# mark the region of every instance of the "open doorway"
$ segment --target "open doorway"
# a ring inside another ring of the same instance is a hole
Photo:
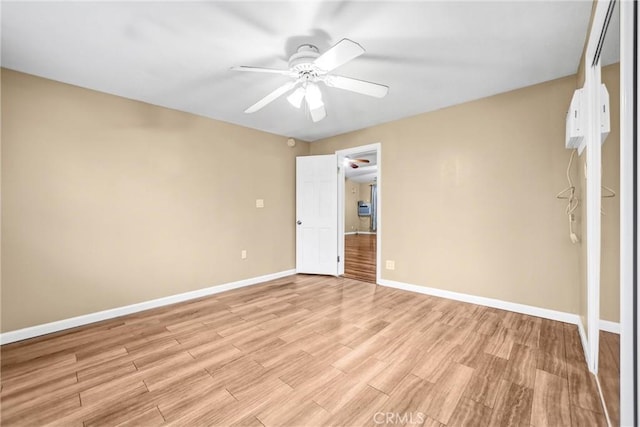
[[[373,145],[338,151],[337,156],[340,168],[339,187],[339,224],[339,251],[343,261],[340,266],[340,273],[345,277],[372,283],[376,283],[378,276],[379,251],[380,201],[379,182],[380,184],[379,143]]]

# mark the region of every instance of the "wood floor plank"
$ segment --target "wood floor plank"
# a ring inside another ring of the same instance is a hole
[[[463,397],[459,402],[446,427],[456,427],[475,426],[479,427],[488,426],[491,420],[492,409],[477,402]]]
[[[495,356],[500,357],[504,359],[508,359],[514,343],[513,332],[501,325],[498,325],[494,331],[489,337],[485,346],[484,351]]]
[[[587,410],[575,405],[571,405],[570,407],[572,423],[572,426],[589,427],[607,427],[608,425],[604,414],[591,411]]]
[[[333,363],[333,366],[345,372],[349,372],[360,365],[366,360],[373,356],[376,353],[382,350],[388,344],[388,340],[385,336],[379,335],[374,335],[369,339],[362,343],[350,352],[338,360]]]
[[[533,389],[536,375],[537,357],[536,350],[521,344],[514,343],[506,365],[503,377],[504,380]]]
[[[568,383],[566,379],[549,373],[543,370],[536,370],[535,386],[533,396],[531,423],[537,427],[558,426],[571,426],[571,421],[570,407],[569,400]]]
[[[470,364],[474,369],[472,376],[465,390],[463,396],[488,407],[493,408],[505,369],[507,361],[501,358],[485,353],[480,353]]]
[[[115,383],[107,383],[96,386],[80,393],[81,401],[83,405],[90,405],[100,401],[105,401],[103,396],[107,395],[110,396],[110,399],[125,400],[134,398],[149,391],[144,382],[139,380],[128,380]]]
[[[394,363],[390,364],[388,368],[370,380],[369,384],[373,387],[389,395],[393,392],[400,382],[410,374],[418,360],[424,356],[423,352],[417,348],[412,348],[407,351],[401,359]]]
[[[376,283],[376,235],[360,234],[354,235],[345,235],[345,277],[351,278],[367,282]]]
[[[415,375],[428,381],[435,383],[446,371],[449,366],[455,363],[460,347],[450,342],[442,341],[430,351],[424,352],[414,366],[411,372]]]
[[[195,376],[186,383],[191,386],[187,388],[179,388],[173,393],[158,400],[158,408],[165,420],[170,421],[176,420],[189,415],[213,408],[224,407],[228,405],[233,404],[238,401],[225,389],[213,386],[210,379]]]
[[[138,426],[153,427],[162,425],[165,421],[162,415],[157,407],[153,407],[134,417],[127,417],[127,419],[121,423],[113,424],[119,427],[134,427]],[[85,427],[89,427],[89,424],[85,422]]]
[[[369,386],[368,382],[386,368],[388,364],[371,357],[353,371],[333,382],[313,397],[314,401],[331,413],[335,414],[352,399],[356,398],[357,394]]]
[[[332,415],[314,401],[306,401],[302,402],[295,400],[295,405],[277,406],[279,410],[269,413],[269,415],[257,415],[257,419],[266,427],[292,426],[290,427],[305,426],[327,425],[327,421]]]
[[[426,412],[429,406],[429,396],[435,385],[428,382],[414,375],[410,374],[405,377],[389,395],[389,399],[384,402],[376,413],[407,415],[417,419],[419,417],[426,418]],[[379,420],[380,415],[376,416]]]
[[[465,341],[460,346],[460,352],[458,355],[457,362],[475,368],[474,363],[482,354],[488,354],[483,352],[486,342],[487,337],[472,330],[466,337]]]
[[[249,415],[237,421],[230,425],[230,427],[264,427],[264,424],[253,415]]]
[[[581,347],[580,340],[576,326],[564,324],[564,329],[565,349],[567,357],[567,376],[569,387],[569,396],[571,404],[593,412],[604,414],[599,396],[595,379],[592,374],[588,371]]]
[[[496,377],[477,375],[474,373],[471,378],[463,395],[463,396],[493,409],[501,383],[501,376]]]
[[[526,426],[530,425],[533,391],[532,389],[502,380],[493,412],[490,424],[498,426]]]
[[[348,426],[360,426],[370,424],[377,409],[382,406],[389,396],[370,386],[367,386],[359,392],[345,405],[341,409],[338,413],[331,416],[327,421],[327,425]]]
[[[88,418],[83,421],[84,427],[92,427],[110,425],[159,425],[165,422],[156,405],[152,402],[144,400],[139,400],[133,404],[117,405],[113,405],[93,416]]]
[[[430,391],[429,396],[429,404],[425,411],[427,415],[441,423],[446,425],[453,414],[460,400],[473,373],[473,369],[457,363],[452,363],[443,374],[438,381]]]
[[[566,363],[564,355],[560,356],[544,351],[538,349],[537,356],[537,360],[536,365],[537,369],[541,369],[560,377],[567,378],[567,374]]]
[[[2,426],[14,425],[18,426],[31,425],[42,425],[72,413],[81,407],[80,397],[77,393],[62,397],[50,400],[42,401],[38,404],[30,405],[28,409],[23,411],[12,411],[8,413],[2,411]]]
[[[269,406],[256,413],[256,417],[264,426],[275,426],[281,424],[288,424],[296,420],[301,421],[304,417],[308,420],[318,418],[327,419],[331,414],[311,399],[308,396],[314,392],[306,389],[299,394],[296,390],[288,396],[288,398],[276,405]],[[322,384],[315,384],[315,391],[319,390]]]
[[[423,426],[465,425],[563,425],[569,416],[571,425],[602,425],[604,417],[593,378],[587,369],[575,326],[486,307],[407,292],[347,278],[296,275],[257,285],[131,315],[0,347],[0,424],[10,426],[51,424],[65,426],[111,425],[237,425],[241,426],[326,425],[410,425],[419,418]],[[611,350],[603,347],[608,352],[601,360],[615,366]],[[376,413],[383,413],[383,424],[374,422]]]

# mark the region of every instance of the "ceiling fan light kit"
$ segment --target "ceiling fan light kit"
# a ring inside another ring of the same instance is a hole
[[[301,108],[302,102],[306,94],[306,90],[302,87],[299,87],[287,97],[287,101],[293,106],[296,108]]]
[[[318,84],[323,82],[326,86],[346,90],[378,98],[385,97],[388,91],[388,86],[338,75],[328,74],[333,70],[363,54],[365,51],[359,44],[348,39],[343,39],[321,55],[316,46],[306,44],[299,46],[296,52],[289,58],[289,70],[284,70],[258,67],[244,66],[231,67],[235,71],[273,73],[287,76],[295,80],[282,85],[245,110],[245,113],[252,113],[256,112],[286,93],[291,92],[286,98],[289,103],[296,108],[301,108],[304,102],[311,118],[314,123],[326,118],[326,111],[322,96],[322,92]]]

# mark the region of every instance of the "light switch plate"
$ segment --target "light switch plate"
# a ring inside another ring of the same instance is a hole
[[[262,199],[256,199],[256,208],[264,208],[264,200]]]
[[[386,260],[386,269],[389,270],[395,270],[395,261],[393,260]]]
[[[241,253],[241,259],[246,259],[247,257],[247,252],[246,250],[242,250]]]

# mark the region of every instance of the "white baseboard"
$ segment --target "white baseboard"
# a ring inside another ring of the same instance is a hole
[[[577,325],[580,338],[582,347],[586,362],[588,368],[589,365],[590,367],[590,358],[588,350],[587,336],[582,323],[579,316],[578,315],[578,320]]]
[[[614,333],[619,335],[620,333],[620,323],[616,322],[609,321],[601,319],[599,325],[599,329],[607,332]]]
[[[374,235],[377,233],[375,232],[369,232],[359,231],[356,231],[352,232],[346,232],[343,234],[348,235],[356,235],[360,234],[365,235]]]
[[[0,344],[6,344],[68,329],[118,317],[138,312],[194,299],[273,280],[295,274],[295,270],[288,270],[261,276],[228,283],[170,296],[116,308],[70,318],[0,334]]]
[[[355,235],[359,233],[355,231],[351,232],[346,232],[343,234],[348,235]]]
[[[579,316],[575,314],[558,311],[527,305],[495,299],[450,291],[427,287],[399,282],[383,279],[378,281],[378,284],[385,286],[410,291],[423,294],[445,298],[464,302],[486,306],[549,319],[572,324],[579,324]]]

